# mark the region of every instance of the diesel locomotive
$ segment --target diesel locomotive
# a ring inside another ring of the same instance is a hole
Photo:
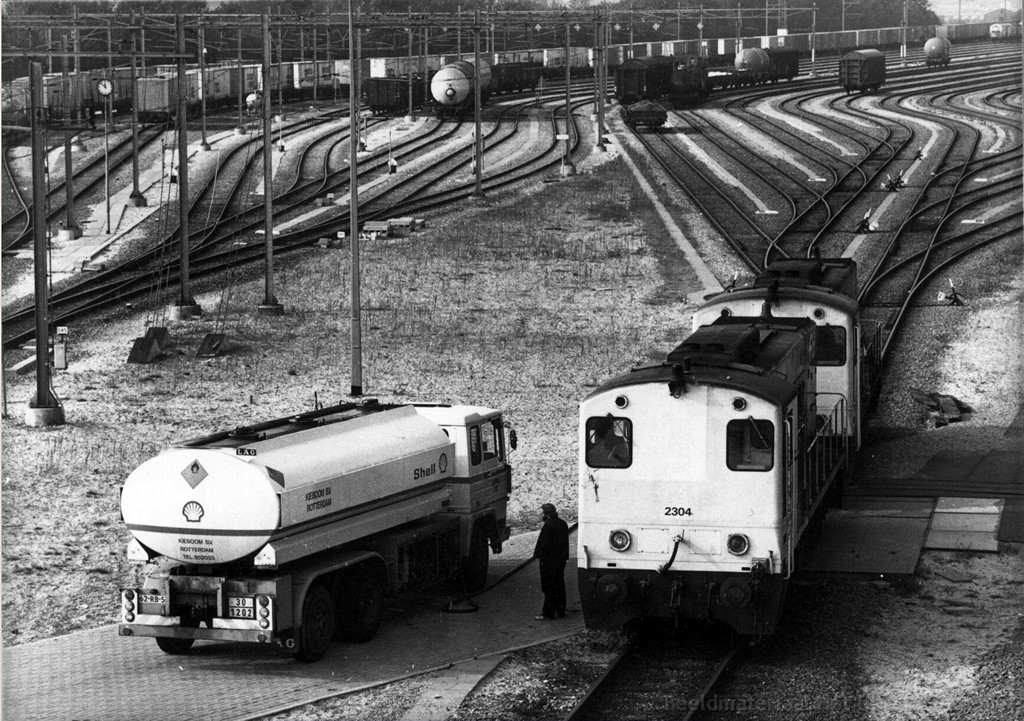
[[[851,260],[814,260],[773,263],[749,286],[713,296],[695,318],[696,330],[658,364],[635,368],[600,385],[579,404],[579,484],[578,579],[584,619],[588,628],[612,630],[641,619],[721,621],[745,635],[768,635],[775,631],[789,579],[798,569],[813,532],[839,488],[858,435],[864,367],[859,309],[855,300],[855,267]]]

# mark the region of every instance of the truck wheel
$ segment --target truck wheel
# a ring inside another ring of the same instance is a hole
[[[481,526],[476,524],[473,531],[469,555],[462,559],[462,577],[467,590],[471,592],[482,590],[486,584],[489,559],[489,552],[487,534]]]
[[[304,602],[300,629],[298,628],[296,658],[304,662],[312,662],[321,658],[327,651],[331,641],[335,622],[333,604],[329,592],[320,584],[311,587]]]
[[[159,648],[165,653],[171,655],[181,655],[187,653],[194,643],[194,639],[157,637],[155,640]]]
[[[339,599],[341,635],[343,639],[359,642],[367,642],[375,636],[379,628],[383,614],[383,588],[377,574],[367,570],[357,569],[345,575],[342,585],[342,594]]]

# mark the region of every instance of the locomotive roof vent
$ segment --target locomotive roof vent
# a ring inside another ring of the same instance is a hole
[[[820,285],[823,277],[823,270],[821,260],[792,260],[776,261],[767,266],[755,279],[755,285],[764,286],[776,281],[785,281],[789,283],[797,282],[813,285]]]
[[[751,363],[756,357],[760,341],[760,333],[756,328],[733,326],[706,326],[699,329],[669,354],[667,358],[668,362],[678,362],[686,360],[695,365],[720,366],[736,363]]]

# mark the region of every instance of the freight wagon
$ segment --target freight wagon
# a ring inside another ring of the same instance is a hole
[[[845,54],[840,58],[838,66],[839,78],[839,84],[847,93],[877,91],[885,81],[886,75],[886,59],[884,53],[875,49],[860,49]]]
[[[410,107],[409,100],[410,81],[408,77],[372,77],[366,79],[363,84],[364,97],[369,108],[375,115],[401,115],[407,113]],[[422,79],[414,76],[411,83],[412,93],[412,108],[417,109],[422,107],[425,97],[424,85]]]

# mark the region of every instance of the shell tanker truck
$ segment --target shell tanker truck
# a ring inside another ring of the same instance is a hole
[[[200,639],[281,645],[306,662],[322,657],[333,639],[368,640],[378,631],[385,596],[459,576],[468,591],[484,587],[490,549],[499,554],[509,535],[505,508],[512,487],[506,447],[515,449],[515,431],[505,430],[501,412],[476,406],[388,405],[367,401],[334,406],[215,434],[180,444],[143,463],[127,477],[121,492],[121,514],[133,537],[128,546],[129,560],[145,563],[133,587],[121,589],[119,635],[153,637],[165,653],[182,654]]]

